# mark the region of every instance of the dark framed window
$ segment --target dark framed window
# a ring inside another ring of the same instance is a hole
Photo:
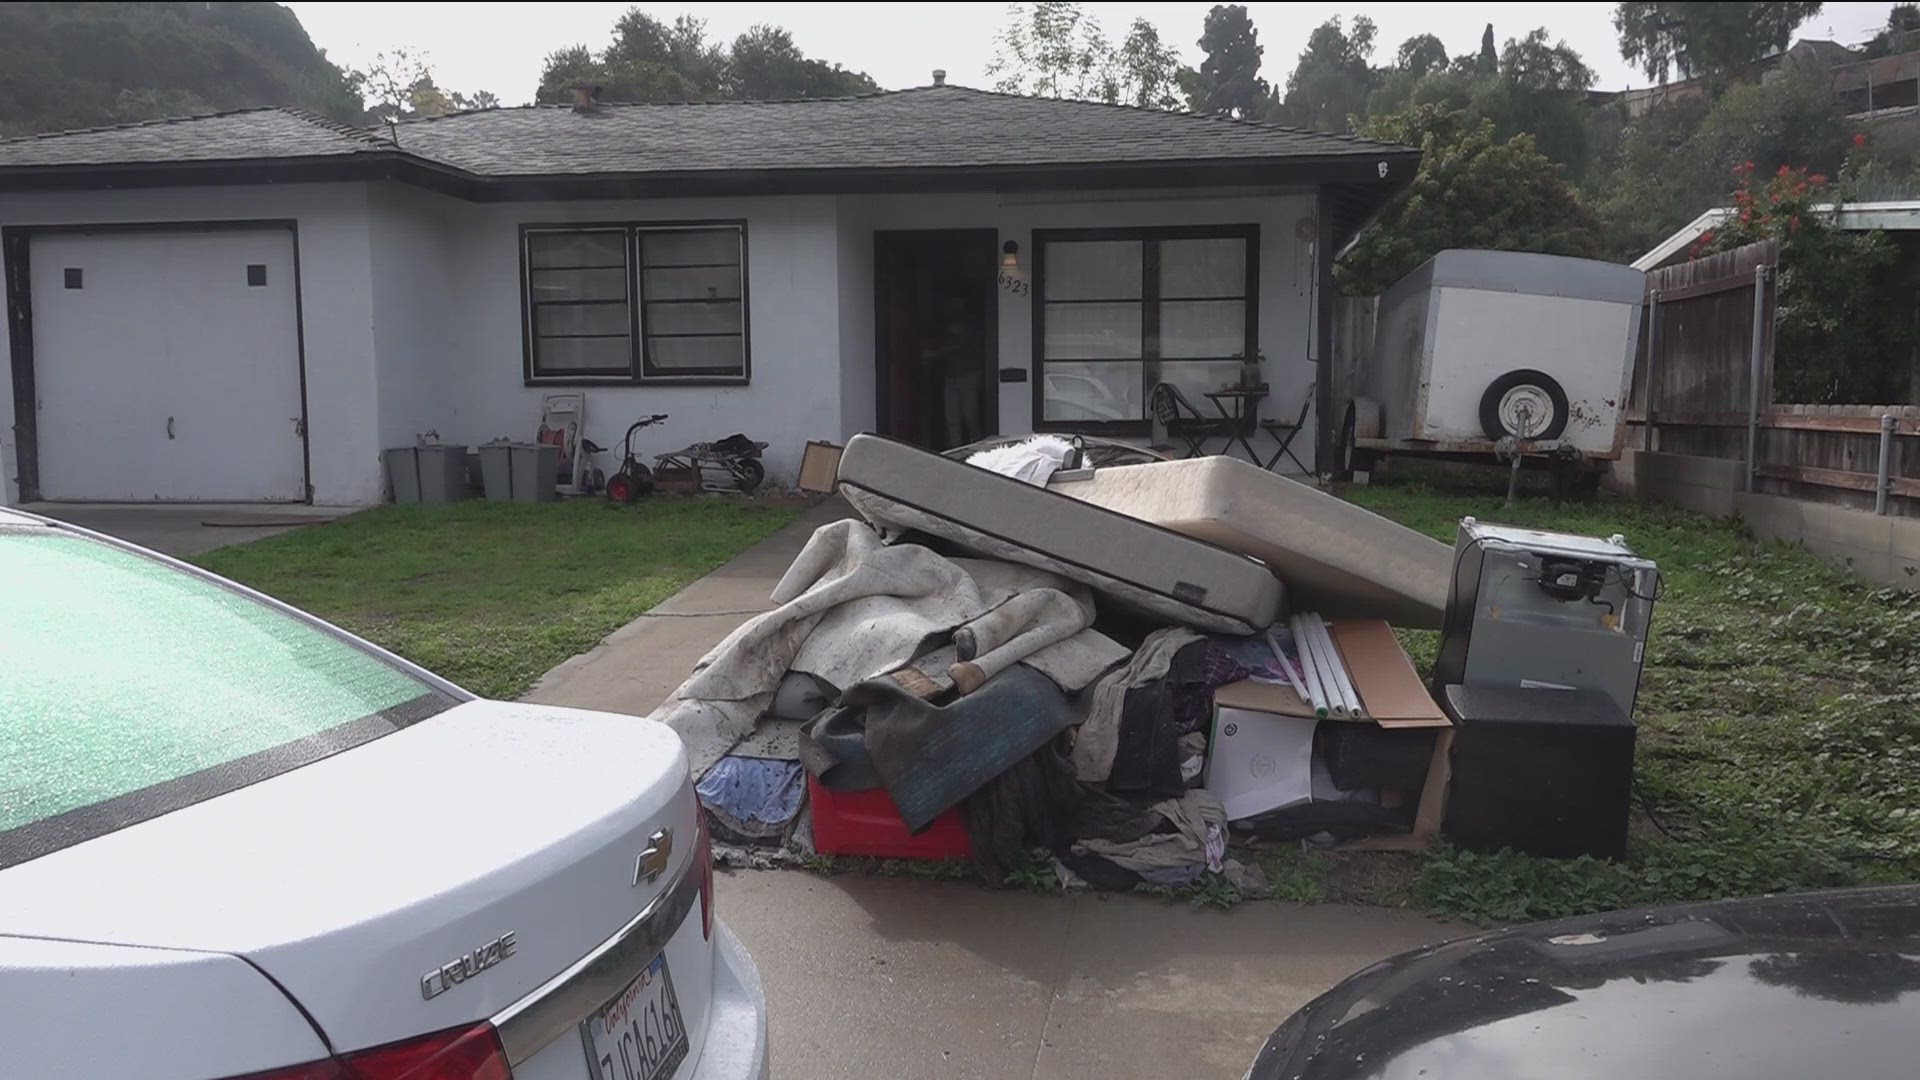
[[[521,230],[527,379],[536,382],[746,382],[749,376],[745,226],[738,222],[527,226]]]
[[[1038,429],[1143,431],[1149,390],[1158,381],[1174,383],[1191,400],[1205,407],[1200,395],[1238,381],[1243,360],[1257,349],[1257,225],[1036,231],[1034,235],[1034,417]]]

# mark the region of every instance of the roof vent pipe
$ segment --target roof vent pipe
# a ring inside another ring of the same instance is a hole
[[[944,69],[934,69],[932,72],[933,86],[944,86],[947,74]]]

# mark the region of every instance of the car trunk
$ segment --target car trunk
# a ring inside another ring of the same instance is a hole
[[[0,924],[13,934],[235,954],[249,959],[297,1000],[339,1053],[494,1017],[580,962],[694,868],[698,822],[684,750],[669,729],[643,720],[521,704],[476,701],[310,765],[8,869],[0,877]],[[696,1061],[710,983],[711,952],[695,909],[675,934],[667,955]],[[665,860],[642,860],[664,831],[673,837]],[[564,1052],[557,1037],[551,1052],[585,1066],[577,1037]]]

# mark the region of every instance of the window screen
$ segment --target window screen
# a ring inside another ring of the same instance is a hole
[[[627,233],[623,230],[533,233],[526,235],[526,267],[534,376],[598,376],[631,374],[632,345]]]
[[[527,230],[524,250],[531,377],[536,379],[601,378],[624,380],[711,378],[744,380],[748,375],[745,293],[745,229],[737,225],[689,227],[626,225],[560,230]]]
[[[737,228],[684,230],[649,230],[639,234],[646,376],[745,376],[743,277],[741,271],[742,238]]]
[[[1037,305],[1041,423],[1070,426],[1144,422],[1148,391],[1158,380],[1176,384],[1190,400],[1235,381],[1256,336],[1252,308],[1254,227],[1074,231],[1036,234],[1040,250]]]

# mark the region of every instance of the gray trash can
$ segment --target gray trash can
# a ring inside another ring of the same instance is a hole
[[[464,444],[427,444],[418,446],[390,448],[384,452],[387,474],[397,503],[445,503],[463,500],[467,494],[465,471],[467,448]]]
[[[560,448],[556,445],[498,440],[480,446],[481,467],[485,497],[490,500],[525,502],[545,501],[558,499],[557,483]]]

